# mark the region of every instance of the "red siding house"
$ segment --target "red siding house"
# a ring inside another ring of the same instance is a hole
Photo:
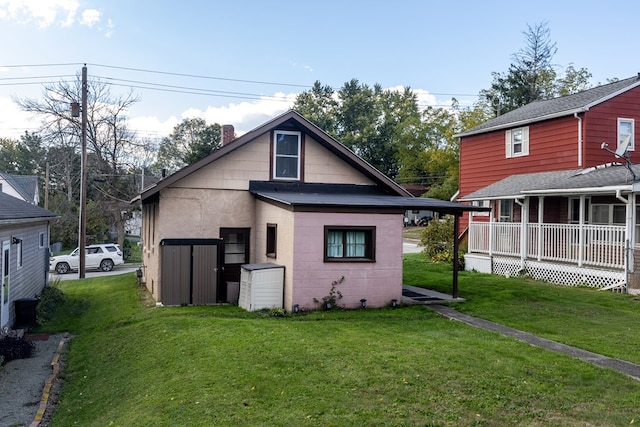
[[[467,269],[506,275],[527,274],[535,278],[556,283],[633,291],[640,289],[640,227],[640,213],[637,208],[636,195],[640,188],[640,167],[633,164],[640,161],[640,147],[635,148],[635,123],[640,120],[640,75],[567,96],[531,103],[457,135],[460,139],[460,190],[458,200],[492,208],[492,212],[466,213],[461,220],[461,230],[468,230],[469,250],[465,260]]]

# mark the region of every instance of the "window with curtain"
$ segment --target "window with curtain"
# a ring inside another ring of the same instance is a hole
[[[325,226],[325,261],[375,261],[375,227],[359,227],[337,226]]]

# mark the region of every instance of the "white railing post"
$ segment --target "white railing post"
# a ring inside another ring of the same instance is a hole
[[[545,199],[544,196],[539,196],[538,201],[539,199],[538,208],[538,229],[537,244],[538,252],[537,261],[541,261],[542,257],[543,241],[544,241],[543,237],[542,226],[544,218],[544,203]]]
[[[584,232],[585,212],[585,195],[581,195],[579,202],[579,215],[578,250],[578,266],[582,268],[584,257],[584,251],[585,241],[584,237],[585,231]]]

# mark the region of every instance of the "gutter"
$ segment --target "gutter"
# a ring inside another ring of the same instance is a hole
[[[605,193],[629,192],[633,192],[633,185],[627,185],[621,186],[594,187],[577,188],[559,189],[537,190],[528,190],[522,191],[522,194],[530,196],[538,195],[569,194],[582,194]]]

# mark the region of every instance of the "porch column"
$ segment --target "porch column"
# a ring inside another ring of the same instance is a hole
[[[517,199],[514,199],[519,206],[520,204],[521,212],[520,240],[520,248],[521,268],[524,268],[528,253],[528,234],[529,212],[529,197],[525,197],[524,202],[522,202]]]
[[[545,200],[544,196],[538,196],[538,220],[537,227],[538,231],[537,236],[537,261],[541,261],[542,257],[543,243],[543,230],[542,226],[544,218],[544,200]]]
[[[497,212],[498,210],[494,204],[499,203],[499,201],[493,201],[494,206],[491,212],[490,211],[489,222],[489,237],[488,235],[489,241],[489,254],[488,252],[489,257],[492,257],[493,253],[494,243],[494,225],[495,227],[494,220],[494,212]]]
[[[578,266],[581,267],[583,266],[584,254],[585,238],[584,234],[585,214],[585,202],[586,198],[584,194],[580,196],[579,203],[579,225],[578,248]]]
[[[630,193],[627,198],[626,209],[625,245],[624,249],[625,267],[625,278],[627,289],[629,282],[629,274],[632,270],[633,260],[633,252],[635,236],[635,193]],[[622,196],[618,199],[622,200]]]

